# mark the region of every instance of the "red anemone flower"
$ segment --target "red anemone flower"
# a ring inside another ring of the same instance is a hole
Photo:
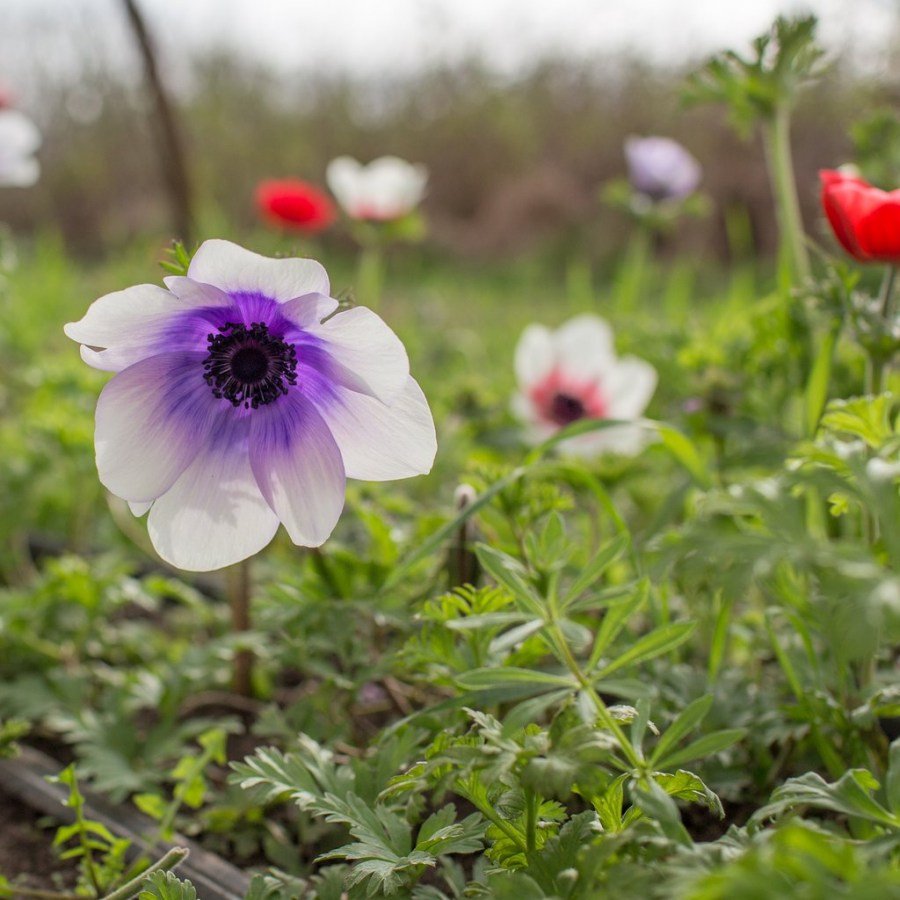
[[[268,222],[289,229],[310,233],[316,233],[328,227],[335,218],[334,206],[328,195],[310,183],[296,179],[285,179],[281,180],[267,180],[260,183],[256,190],[256,200],[259,211]]]
[[[847,252],[860,262],[879,262],[900,265],[900,190],[887,192],[877,188],[860,178],[834,170],[821,170],[820,175],[822,205],[836,238]]]

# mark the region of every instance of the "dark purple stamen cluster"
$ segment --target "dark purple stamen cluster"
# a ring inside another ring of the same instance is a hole
[[[210,386],[215,397],[227,399],[234,407],[255,408],[272,402],[288,391],[288,385],[295,385],[297,360],[295,347],[270,334],[264,323],[251,323],[249,327],[229,321],[218,328],[219,334],[209,333],[208,338],[208,354],[203,363],[205,380]]]
[[[551,407],[551,416],[554,422],[562,426],[567,425],[584,417],[586,411],[583,402],[576,397],[563,393],[558,393],[553,397]]]

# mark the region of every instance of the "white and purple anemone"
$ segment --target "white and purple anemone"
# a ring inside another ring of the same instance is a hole
[[[635,190],[656,202],[685,199],[699,187],[702,171],[699,163],[681,144],[667,137],[631,137],[625,140],[625,154],[631,183]]]
[[[429,472],[436,452],[435,426],[426,400],[410,369],[401,341],[377,315],[362,306],[338,312],[324,267],[310,259],[269,259],[222,240],[208,240],[197,250],[186,275],[165,278],[166,288],[142,284],[95,300],[81,320],[65,326],[66,335],[82,344],[81,357],[92,367],[117,373],[102,390],[97,404],[95,442],[99,479],[111,493],[127,501],[136,516],[149,512],[148,531],[157,553],[172,565],[188,570],[208,572],[253,556],[270,542],[282,522],[295,545],[319,546],[331,535],[344,505],[346,477],[386,482]]]

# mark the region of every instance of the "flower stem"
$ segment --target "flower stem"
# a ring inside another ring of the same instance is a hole
[[[777,108],[774,116],[765,133],[768,160],[780,234],[782,264],[786,265],[794,283],[808,279],[811,273],[792,160],[790,140],[790,107],[782,102]]]
[[[536,849],[537,813],[540,800],[531,788],[527,787],[524,790],[526,810],[526,848],[527,852],[532,852]]]
[[[548,626],[555,646],[564,664],[577,681],[594,706],[599,720],[615,737],[629,764],[637,771],[643,770],[644,765],[639,755],[610,711],[596,690],[590,678],[582,669],[575,657],[561,628],[555,590],[548,591],[548,604],[550,615]]]
[[[651,263],[651,249],[652,237],[649,227],[640,223],[633,233],[617,277],[615,291],[617,310],[622,313],[631,313],[637,308],[641,292],[647,287],[649,270]]]
[[[887,322],[894,316],[894,288],[897,272],[896,266],[888,266],[884,274],[879,296],[879,307],[882,318]]]
[[[110,894],[106,895],[102,900],[128,900],[136,895],[139,889],[149,876],[158,871],[168,871],[178,866],[190,854],[186,848],[174,847],[166,853],[163,857],[140,874]]]
[[[384,257],[380,243],[376,240],[372,240],[362,247],[359,258],[357,280],[357,302],[374,309],[379,308],[384,279]]]
[[[867,394],[874,395],[881,393],[884,387],[884,377],[887,361],[882,353],[873,347],[868,352],[865,389]],[[894,315],[894,288],[897,272],[896,266],[888,266],[885,270],[878,298],[879,313],[887,326]]]
[[[83,895],[71,893],[65,893],[39,889],[24,887],[14,883],[10,888],[12,893],[3,896],[15,897],[34,898],[37,900],[84,900]]]
[[[250,574],[250,560],[245,560],[228,570],[228,588],[232,630],[235,637],[239,637],[250,630],[251,625],[250,608],[251,579]],[[253,655],[249,649],[240,649],[235,654],[233,662],[233,690],[238,695],[248,697],[252,695],[252,679]]]

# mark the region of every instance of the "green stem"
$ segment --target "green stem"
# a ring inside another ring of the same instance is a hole
[[[508,822],[501,817],[490,807],[478,802],[477,798],[473,794],[473,792],[467,790],[464,785],[458,783],[455,789],[458,794],[466,799],[470,802],[493,824],[500,830],[515,844],[523,851],[527,850],[527,846],[523,843],[522,838],[518,831]]]
[[[526,810],[526,850],[532,853],[536,848],[537,812],[540,800],[531,788],[527,787],[524,790]]]
[[[616,287],[617,310],[621,313],[631,313],[638,306],[640,294],[647,284],[647,278],[651,255],[651,233],[646,225],[639,224],[633,234],[620,270]]]
[[[251,583],[250,572],[250,560],[245,560],[228,569],[228,587],[232,630],[235,637],[241,636],[251,629],[250,606]],[[252,695],[252,680],[253,658],[251,651],[243,649],[236,651],[233,662],[233,690],[238,695],[248,697]]]
[[[24,887],[14,884],[9,887],[10,895],[3,894],[11,898],[20,897],[35,898],[35,900],[85,900],[82,895],[50,891]]]
[[[590,259],[585,255],[578,255],[569,259],[566,271],[566,292],[567,298],[572,307],[579,310],[591,308],[595,301],[592,282],[592,271]]]
[[[149,876],[158,871],[167,871],[173,869],[187,858],[189,851],[185,848],[175,847],[170,850],[158,861],[149,867],[140,874],[110,894],[106,895],[102,900],[128,900],[136,895]]]
[[[793,166],[790,141],[790,107],[782,102],[777,108],[773,119],[766,131],[766,139],[770,172],[780,233],[782,259],[788,263],[793,282],[808,280],[811,273]]]
[[[868,350],[865,380],[865,390],[868,395],[879,395],[884,390],[884,378],[887,361],[882,353],[873,346]],[[888,266],[885,270],[878,298],[878,304],[881,317],[887,324],[894,315],[894,287],[897,271],[894,266]]]
[[[384,257],[381,245],[376,241],[372,241],[363,246],[361,250],[358,264],[356,300],[359,304],[375,309],[380,305],[384,279]]]
[[[894,288],[897,272],[896,266],[888,266],[885,271],[879,296],[879,307],[882,318],[887,322],[894,316]]]
[[[555,591],[550,590],[548,597],[548,603],[550,618],[548,625],[553,641],[562,661],[590,699],[602,724],[614,735],[629,763],[636,770],[643,770],[644,766],[642,760],[598,693],[589,677],[585,674],[572,652],[559,623],[558,607]]]

